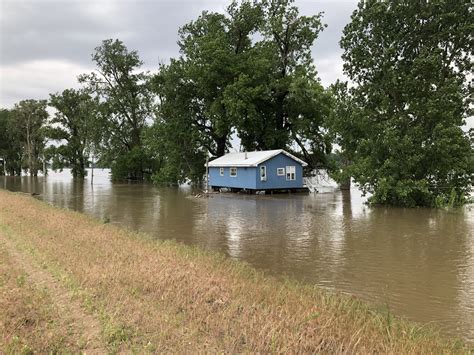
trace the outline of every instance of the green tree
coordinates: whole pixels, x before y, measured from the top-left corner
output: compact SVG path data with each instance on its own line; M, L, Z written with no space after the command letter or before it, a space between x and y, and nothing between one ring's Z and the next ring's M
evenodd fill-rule
M288 148L294 143L298 145L306 160L314 166L324 163L325 158L331 147L324 125L330 112L331 96L322 86L317 78L311 55L310 48L323 27L320 21L321 15L301 16L292 1L239 2L233 1L227 9L226 14L203 12L201 16L180 29L180 42L181 56L177 59L172 59L170 64L161 66L159 73L154 79L154 90L158 95L160 104L154 134L164 134L166 138L161 140L155 136L155 142L162 141L160 152L169 154L166 159L162 156L172 174L180 179L189 174L196 176L204 162L203 148L215 157L226 153L231 135L236 132L246 150ZM199 164L190 164L195 158L200 158Z
M227 90L227 104L237 124L238 134L245 149L255 150L287 148L295 142L303 153L304 157L313 167L321 163L331 148L324 126L330 111L330 95L323 88L318 79L311 54L311 47L324 27L321 21L321 14L310 16L301 16L298 9L291 0L283 1L265 1L262 6L263 20L259 29L262 39L255 44L249 53L248 59L244 63L244 68L232 87Z
M117 179L127 178L143 180L147 168L146 161L133 161L137 155L143 156L142 132L147 123L147 119L151 119L153 103L153 98L149 89L149 78L147 73L139 71L142 63L136 51L129 51L121 41L109 39L103 41L101 46L97 47L92 57L97 66L96 72L79 76L79 81L87 86L88 90L95 93L100 101L101 111L99 117L103 118L102 126L107 133L103 140L103 148L101 152L102 163L111 165L113 177Z
M4 109L0 109L0 132L0 157L5 165L6 167L0 166L0 174L2 174L6 171L9 175L21 175L23 150L20 141L20 132L16 124L12 110Z
M350 92L353 111L346 121L339 124L341 136L354 135L343 148L351 155L350 173L365 192L373 193L371 203L407 206L430 206L449 203L462 204L472 188L473 168L469 161L472 154L472 146L467 135L461 129L466 117L470 115L469 102L472 91L471 75L474 43L472 34L474 21L471 1L409 1L387 2L369 0L360 2L344 32L341 42L345 72L356 85Z
M191 92L188 84L183 79L182 66L174 64L174 59L170 65L161 67L159 75L155 77L154 84L155 90L158 94L160 104L153 127L146 132L146 144L154 159L157 163L157 170L154 176L154 181L158 183L176 184L184 182L188 178L196 182L202 179L204 172L204 167L209 139L197 126L192 124L192 118L194 114L192 106L187 104L191 102Z
M231 135L235 126L233 117L226 106L226 91L235 81L245 68L249 50L252 46L252 36L256 31L261 21L262 12L259 5L249 2L239 3L235 1L228 6L226 14L222 14L204 11L197 19L182 27L179 31L180 58L172 59L169 65L162 65L153 80L154 90L158 97L159 103L155 123L148 136L148 141L154 157L159 161L159 170L155 175L155 182L177 183L190 179L194 181L201 180L205 171L204 166L207 155L222 156L227 151Z
M96 134L97 128L94 121L97 120L97 102L88 93L83 90L66 89L61 93L51 94L49 104L57 110L54 117L50 121L52 126L49 132L51 138L65 143L58 146L52 147L53 157L53 168L58 168L71 167L71 172L74 178L84 178L87 173L86 169L89 153L88 149L90 146L92 138L91 136Z
M222 156L226 152L234 125L232 119L226 107L225 96L226 88L233 83L243 70L248 50L252 45L251 36L256 30L261 18L261 10L259 6L249 2L244 2L240 5L235 1L227 8L227 14L214 13L205 11L195 20L182 27L179 32L180 59L172 60L169 66L162 66L156 78L155 90L163 99L161 112L166 112L170 116L165 118L169 122L174 115L172 107L179 111L179 120L187 120L190 131L200 133L199 142L214 156ZM172 90L159 92L162 88L171 86L180 86L184 93L176 95ZM187 107L181 111L180 107ZM174 81L168 84L170 80Z
M43 169L44 152L46 141L46 132L45 125L47 124L48 114L46 109L47 105L47 100L34 100L30 99L21 101L14 106L13 113L13 118L19 132L19 140L22 145L24 162L23 163L24 168L28 170L30 176L37 176L38 172Z
M359 142L359 138L365 134L364 120L356 115L361 113L352 95L347 83L338 80L335 84L331 85L330 89L332 93L333 102L331 112L327 124L329 128L331 140L337 147L332 157L333 158L329 166L329 173L340 185L341 189L350 189L351 181L351 173L349 168L354 159L354 156Z

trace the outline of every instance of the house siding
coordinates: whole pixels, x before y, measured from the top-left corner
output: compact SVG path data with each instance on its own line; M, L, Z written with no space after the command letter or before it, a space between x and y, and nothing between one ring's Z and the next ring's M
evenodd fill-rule
M259 165L257 171L257 181L256 188L257 190L272 189L301 188L303 187L303 166L298 162L283 154L280 154L260 164ZM277 168L286 168L286 166L295 166L295 180L286 180L286 170L284 176L277 176ZM267 181L261 181L259 172L260 166L266 166Z
M230 177L230 167L224 167L224 176L220 176L220 167L209 167L209 185L212 187L222 187L237 188L256 189L256 167L237 167L237 177Z
M255 167L237 167L237 177L230 177L230 167L224 167L224 176L220 176L220 167L209 167L209 187L223 187L262 190L269 189L290 189L303 188L303 167L300 163L282 153L269 159ZM286 168L286 166L295 166L295 180L286 180L286 171L284 176L277 176L277 168ZM266 166L267 181L260 181L260 166Z

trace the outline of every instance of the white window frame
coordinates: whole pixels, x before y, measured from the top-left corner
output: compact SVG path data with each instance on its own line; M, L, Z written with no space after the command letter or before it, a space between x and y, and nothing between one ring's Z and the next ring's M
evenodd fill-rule
M296 167L294 166L286 166L286 180L288 181L292 181L296 180Z
M277 168L277 176L285 176L285 168L281 167L282 168Z
M237 167L230 167L229 172L230 177L237 177ZM234 175L233 173L234 171Z
M219 175L222 176L224 176L224 172L225 168L224 167L220 167L219 171Z
M267 166L264 165L260 166L259 170L260 174L260 180L263 181L267 181L267 172L266 167ZM261 173L263 172L264 174Z

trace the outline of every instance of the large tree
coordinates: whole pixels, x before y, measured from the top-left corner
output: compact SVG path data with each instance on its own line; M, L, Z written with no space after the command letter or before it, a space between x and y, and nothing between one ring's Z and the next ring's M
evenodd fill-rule
M221 156L226 153L235 125L233 118L226 105L226 90L245 69L249 50L252 46L252 37L261 22L262 11L259 5L249 2L238 3L233 1L225 14L204 11L198 18L182 27L179 32L180 57L172 60L169 65L161 65L158 74L154 77L153 84L159 103L154 126L149 132L148 145L154 153L154 157L160 161L159 170L155 177L157 181L176 182L183 181L187 178L199 181L203 175L206 155Z
M79 76L80 82L84 83L91 92L96 94L101 104L101 115L104 119L103 126L108 135L104 141L105 147L101 154L103 162L111 165L113 178L121 178L142 179L148 167L144 154L142 139L143 130L151 116L152 110L152 96L149 89L149 78L147 73L141 71L142 62L136 51L129 51L123 43L119 40L108 39L103 41L101 46L97 47L92 57L97 66L96 72Z
M24 161L23 165L28 171L31 176L37 176L39 171L43 169L44 150L46 143L46 136L45 125L47 124L48 114L46 109L47 105L47 100L34 100L30 99L21 101L15 105L12 114L19 133L19 141L21 142L24 153Z
M190 130L199 132L201 145L207 149L212 156L220 156L225 154L234 125L232 118L227 109L225 99L226 88L234 82L244 69L248 51L252 45L251 36L256 31L261 20L261 7L248 1L239 5L235 0L227 9L227 14L223 14L204 11L198 18L182 27L179 32L180 59L172 60L169 66L162 66L160 72L155 79L157 92L161 95L162 99L161 105L169 116L164 119L172 121L174 114L168 110L172 107L179 111L179 119L186 119ZM183 92L176 94L171 90L159 91L170 86L180 87ZM186 113L179 108L186 107Z
M87 175L86 167L88 162L89 152L89 148L100 127L97 126L96 122L98 118L98 104L86 91L82 90L66 89L61 93L51 94L49 104L57 110L54 116L50 121L52 125L49 132L51 138L60 141L60 145L52 147L53 157L53 168L62 168L66 166L71 167L71 172L73 177L83 178Z
M198 171L189 164L203 148L213 156L220 156L226 153L233 133L237 133L245 150L289 148L295 143L312 166L322 165L331 145L324 126L330 111L330 95L322 88L312 61L310 49L322 28L321 15L301 16L292 0L285 1L241 2L233 1L228 8L226 14L203 12L201 16L180 29L180 42L181 56L177 59L172 59L170 65L163 65L154 80L154 88L160 99L160 107L155 132L166 132L166 149L172 151L176 165L183 167L174 172ZM179 131L168 131L166 127L182 127ZM183 138L188 142L187 146L182 145Z
M180 183L189 178L194 181L199 181L204 174L204 166L210 140L193 122L194 111L191 103L193 90L183 79L183 67L175 63L172 58L171 65L160 67L160 74L155 77L154 84L155 91L158 93L159 107L153 126L147 131L146 144L153 156L154 160L158 162L158 170L155 174L154 181L160 183Z
M325 122L330 111L330 96L323 88L318 79L311 54L311 47L324 27L321 21L321 14L302 16L292 0L266 1L262 2L263 18L259 29L261 37L249 53L248 60L243 63L243 70L233 86L227 90L227 104L234 116L239 136L245 149L255 150L287 148L295 142L303 154L305 159L314 166L321 162L330 149L330 144L325 131Z
M472 94L472 63L474 43L472 34L473 14L472 2L464 0L449 2L440 0L430 1L408 1L386 2L370 0L360 2L344 32L341 42L345 72L356 85L348 94L355 109L349 118L340 117L341 135L357 133L357 140L349 139L351 144L345 147L351 154L350 173L365 191L373 194L370 200L374 203L410 206L429 206L447 203L463 203L472 188L473 168L469 160L472 155L472 147L467 135L461 128L465 122L465 118L471 114L469 101Z
M21 175L23 150L20 140L20 133L18 125L16 124L14 115L12 110L4 109L0 109L0 157L3 161L4 166L0 166L0 174L6 173L12 175Z

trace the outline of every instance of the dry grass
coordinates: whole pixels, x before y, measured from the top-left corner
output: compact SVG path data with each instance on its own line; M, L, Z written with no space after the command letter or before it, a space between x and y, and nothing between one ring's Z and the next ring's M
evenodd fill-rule
M60 282L74 292L86 311L95 315L101 320L103 341L107 344L108 351L155 351L176 352L207 351L246 352L251 351L282 352L437 353L470 352L460 341L442 339L433 331L422 326L394 318L389 314L381 313L355 299L287 281L282 281L267 277L242 263L234 262L217 255L174 243L153 241L145 236L109 225L105 225L94 219L71 211L57 209L28 197L0 191L0 245L3 237L13 241L18 248L28 253ZM1 287L12 287L6 284Z
M81 343L81 335L75 331L75 325L67 323L46 290L33 283L28 274L18 267L18 260L14 260L0 243L0 353L30 353L34 351L42 353L53 353L69 351L80 351L85 343Z

